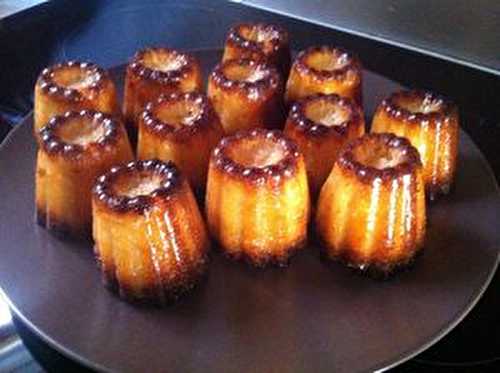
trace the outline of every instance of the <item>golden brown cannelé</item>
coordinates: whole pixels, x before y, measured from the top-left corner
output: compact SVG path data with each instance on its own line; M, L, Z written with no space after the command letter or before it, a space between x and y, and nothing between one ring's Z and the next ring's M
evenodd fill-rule
M86 62L69 61L46 68L41 72L35 85L34 100L34 130L35 134L48 123L51 118L56 115L61 115L68 111L75 111L87 109L99 111L105 113L114 114L118 112L118 107L115 86L107 72L95 64Z
M153 101L163 94L169 94L177 92L190 92L202 90L202 74L200 65L197 59L189 54L172 49L157 47L159 48L148 48L138 51L128 65L126 71L124 94L124 113L126 122L131 130L137 130L137 117L144 109L147 103Z
M289 36L287 31L277 25L260 23L242 23L231 28L227 37L224 50L223 61L234 59L241 59L241 58L267 62L272 65L275 65L285 79L288 75L291 62L291 58L289 44Z
M456 171L459 131L459 120L458 109L452 102L441 96L426 91L413 90L396 92L380 104L374 115L371 132L390 132L407 138L419 151L424 169L424 179L427 194L432 201L440 194L447 194L453 182Z
M218 143L223 135L223 131L219 119L207 97L200 93L185 93L163 96L147 105L146 109L139 117L139 135L137 155L139 159L151 159L155 158L165 161L170 160L174 162L188 179L194 190L200 195L204 193L209 160L211 151Z
M320 46L316 47L311 47L299 53L292 65L286 87L286 92L285 101L289 104L300 99L316 93L335 94L353 99L358 105L362 106L362 70L361 63L358 58L351 53L341 48L326 46Z
M115 167L99 178L93 190L92 198L93 218L93 235L95 243L95 251L105 283L125 300L145 302L162 305L173 301L196 286L204 275L208 267L208 252L210 244L205 225L188 182L172 162L162 162L157 160L131 162L123 166Z
M306 172L303 157L294 143L289 140L278 130L253 129L239 132L232 136L224 138L215 149L210 160L205 204L208 224L211 234L219 243L223 251L228 257L245 260L254 266L264 266L268 264L286 265L293 254L306 243L310 204Z
M316 229L323 246L326 257L344 262L353 267L370 273L387 274L410 263L423 246L426 228L426 206L423 171L418 152L407 139L390 134L368 134L351 142L339 157L320 194L316 217Z
M300 100L293 105L285 125L284 133L297 144L305 159L311 195L315 201L323 184L327 178L339 154L348 142L364 134L365 130L364 116L361 110L352 100L333 94L327 95L317 94Z
M210 75L208 83L208 96L220 118L224 130L228 135L237 131L255 127L278 128L282 126L284 119L283 92L283 81L277 69L266 63L245 59L231 60L218 64Z
M95 178L114 164L130 161L133 157L132 152L123 124L115 118L103 113L89 110L84 110L77 112L68 112L62 116L56 116L52 118L47 126L43 127L38 136L39 148L37 157L36 174L36 213L38 223L50 230L61 232L77 237L83 237L90 236L91 228L91 191Z

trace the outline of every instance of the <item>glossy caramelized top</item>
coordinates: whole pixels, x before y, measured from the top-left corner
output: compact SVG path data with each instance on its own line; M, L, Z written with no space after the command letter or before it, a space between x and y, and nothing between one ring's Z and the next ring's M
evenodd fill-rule
M81 111L73 111L67 112L63 115L53 117L47 125L40 130L39 143L40 147L46 152L50 154L59 154L70 158L77 159L84 154L93 154L96 150L96 156L99 156L98 150L103 149L116 142L120 135L124 135L120 130L120 123L115 118L110 115L92 110L83 110Z
M357 105L350 99L341 97L335 94L316 94L295 102L292 106L289 117L292 122L301 129L311 134L317 134L332 133L343 134L349 127L358 123L362 120L361 112Z
M398 118L405 121L410 122L419 123L424 120L429 120L444 119L444 117L451 115L457 110L456 106L449 100L444 97L427 91L417 90L395 92L388 98L382 101L381 108L389 115L394 118Z
M273 178L289 177L293 175L297 167L297 160L300 156L296 145L285 137L281 131L260 129L251 129L253 130L241 131L232 136L224 138L214 150L212 157L215 164L223 172L238 176L257 184L262 182L266 179Z
M158 47L154 48L146 48L137 52L130 63L128 69L143 79L153 80L163 84L178 82L194 69L197 64L196 60L191 55L173 49Z
M240 90L248 94L260 94L264 93L271 88L274 90L282 86L282 81L280 75L276 69L266 63L245 59L237 59L224 62L217 65L211 74L211 80L219 87L225 90Z
M359 179L366 182L370 182L378 178L383 180L388 179L393 179L400 176L414 172L417 167L422 167L420 157L417 149L413 147L407 139L387 133L371 133L363 136L351 142L340 156L336 163L341 167L355 173Z
M94 186L93 193L97 200L113 210L120 212L133 211L138 212L142 212L152 206L156 197L169 198L181 184L183 179L179 171L173 162L168 161L164 162L157 160L140 160L138 161L133 161L125 165L114 167L107 173L98 178L96 185Z
M232 43L238 46L257 51L261 51L265 54L275 53L279 48L288 46L288 33L282 28L272 24L256 23L244 23L232 27L227 38L227 42Z
M79 100L90 97L100 90L105 80L110 80L106 71L95 64L88 62L68 61L44 69L41 73L38 79L37 84L40 89L47 94L64 97L71 100Z
M295 68L300 72L304 74L312 74L317 79L351 80L361 73L361 65L358 58L350 52L338 47L322 46L308 48L299 54L295 62Z
M155 101L147 105L141 116L147 130L154 132L158 134L181 133L191 134L212 123L216 115L207 97L203 94L194 92L188 93L176 93L169 95L162 95Z

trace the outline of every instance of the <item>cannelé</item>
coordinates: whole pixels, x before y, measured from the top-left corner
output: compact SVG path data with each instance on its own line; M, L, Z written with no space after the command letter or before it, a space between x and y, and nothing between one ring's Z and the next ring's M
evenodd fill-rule
M453 182L456 171L459 135L459 117L457 107L449 100L441 96L426 91L414 90L396 92L382 102L377 109L373 119L371 132L390 132L408 138L412 144L419 150L424 169L424 178L427 194L432 201L440 194L447 194Z
M268 264L286 265L294 252L305 244L306 239L310 205L305 163L296 145L277 130L254 129L240 132L232 136L224 138L213 151L209 166L206 199L206 213L210 232L219 243L223 251L228 257L245 260L254 266L264 266Z
M358 58L350 52L338 47L322 46L311 47L299 53L292 65L286 87L286 94L285 99L288 105L301 98L317 93L329 94L333 93L353 99L358 105L362 106L362 71L361 64Z
M283 77L287 77L291 62L289 43L289 36L287 31L277 25L260 23L242 23L231 28L226 39L223 57L223 61L242 58L268 62L268 63L276 66L281 73Z
M293 104L285 125L284 133L297 144L305 159L311 195L315 199L319 193L321 187L328 176L339 154L348 142L364 134L365 130L364 116L360 108L350 99L333 94L327 95L317 94L300 100Z
M228 135L240 130L256 127L277 128L283 125L284 117L283 92L283 81L276 68L266 63L247 59L225 61L217 65L210 75L208 83L208 96L220 118L224 130Z
M125 165L114 167L98 179L94 187L92 196L93 232L95 251L105 284L120 295L124 300L152 303L160 305L170 303L197 285L207 270L208 260L209 240L205 225L188 182L173 163L156 160L130 162Z
M376 275L388 275L412 262L413 258L423 247L426 228L426 205L422 166L418 152L407 139L390 134L367 134L351 142L338 158L329 177L321 190L316 215L316 229L326 257L330 259L339 260L354 268Z
M137 116L143 111L146 104L156 99L162 94L168 94L178 92L190 92L202 90L202 74L200 65L197 59L190 54L167 48L155 47L157 48L148 48L138 51L127 66L126 73L124 91L124 114L127 126L131 132L137 131Z
M223 135L223 131L219 119L207 97L200 93L193 93L174 94L163 96L146 106L145 111L138 117L139 131L137 155L139 159L152 159L156 158L165 161L170 160L174 162L188 179L192 188L200 195L204 193L209 160L211 151L218 143Z
M105 113L114 114L118 112L118 108L115 85L106 71L93 63L85 62L69 61L46 68L40 74L35 85L34 96L34 129L35 135L53 116L63 114L68 111L75 111L87 109L99 111Z
M130 161L133 157L132 152L123 124L114 117L104 113L88 110L77 111L68 112L61 116L56 116L51 119L47 126L43 127L37 137L39 145L36 168L36 214L38 223L48 229L68 234L75 237L85 237L90 236L91 228L91 191L95 178L114 164Z

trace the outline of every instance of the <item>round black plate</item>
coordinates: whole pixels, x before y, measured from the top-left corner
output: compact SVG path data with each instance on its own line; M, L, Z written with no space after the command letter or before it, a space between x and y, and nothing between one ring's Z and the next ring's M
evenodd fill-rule
M230 262L215 253L207 283L174 307L163 309L132 306L122 302L102 286L90 244L61 240L34 223L33 180L36 147L31 132L32 118L28 117L5 141L0 150L0 283L15 314L37 334L58 350L83 364L96 369L124 371L226 371L249 372L272 371L361 371L387 368L412 357L441 338L469 312L486 288L498 264L500 232L497 219L500 205L497 186L489 166L468 136L461 133L459 169L453 193L429 207L428 243L424 254L418 259L414 268L388 281L375 281L355 274L339 265L332 268L319 262L316 247L310 247L293 260L289 268L258 271ZM366 72L364 95L366 114L372 114L375 104L399 86L381 77ZM221 55L216 51L197 51L205 69L210 69ZM118 81L122 79L123 68L114 69Z

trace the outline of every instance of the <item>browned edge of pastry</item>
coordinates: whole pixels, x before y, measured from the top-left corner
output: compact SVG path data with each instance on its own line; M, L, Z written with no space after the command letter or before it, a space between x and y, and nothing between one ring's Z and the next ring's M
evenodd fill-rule
M301 156L295 143L285 137L281 131L257 128L252 130L241 131L231 136L223 138L212 154L212 160L214 165L222 172L250 183L258 185L263 183L268 179L274 179L281 182L283 178L289 178L293 176L297 170L297 159ZM278 163L263 167L245 166L233 160L227 153L228 149L243 141L252 139L257 138L270 140L278 144L283 148L284 152L284 156Z
M306 246L307 242L307 236L289 247L285 255L267 255L264 257L259 257L253 256L248 253L243 251L236 253L229 252L221 249L219 245L215 246L223 256L229 260L242 263L243 264L250 268L266 269L274 267L285 268L289 266L294 256L298 255Z
M243 93L246 96L252 96L256 94L258 96L266 96L270 93L283 88L283 83L280 75L276 68L264 62L260 62L247 59L236 59L234 60L229 60L218 64L211 73L210 78L217 87L227 92ZM255 69L259 68L267 71L267 75L261 79L254 82L248 81L228 79L224 71L225 69L235 65L248 66Z
M335 94L318 94L312 95L293 103L288 118L295 126L297 128L311 136L323 136L328 135L343 136L347 132L348 128L359 123L362 119L362 115L360 109L351 99L339 96ZM332 126L327 126L309 119L306 114L307 105L319 100L325 100L334 105L338 105L349 110L349 118L340 124Z
M59 63L42 70L37 81L37 85L43 93L55 97L62 98L77 102L85 99L85 97L78 89L62 86L56 83L55 79L54 79L60 70L70 68L77 68L89 72L95 76L95 80L85 88L98 93L102 89L106 81L111 80L106 70L91 62L69 61L67 62Z
M113 167L105 174L98 178L92 192L96 201L104 205L111 210L119 213L132 212L142 214L153 205L155 197L161 196L165 198L175 193L182 184L183 177L178 169L173 162L169 161L165 162L155 159L151 160L139 160L130 162L124 165ZM133 197L122 195L117 195L112 188L116 180L121 177L126 177L136 172L146 172L161 176L162 178L161 186L148 195L141 195Z
M35 217L36 223L42 227L50 229L50 233L54 234L59 238L66 240L88 241L90 242L91 231L91 227L89 226L84 229L76 230L67 224L52 216L47 220L47 215L45 210L41 209L36 206L35 211Z
M98 266L101 270L102 281L108 290L117 295L122 299L135 305L144 306L153 306L160 307L173 305L193 290L204 285L208 277L209 272L210 254L208 248L205 252L202 259L198 261L198 265L190 270L185 272L183 277L166 287L151 286L142 290L140 296L134 296L132 289L125 284L118 282L114 268L103 268L97 247L94 247L94 253Z
M148 104L145 109L140 115L140 121L144 124L143 128L149 132L161 137L167 137L174 133L177 141L187 140L197 133L201 131L212 124L214 120L218 120L217 115L208 98L203 94L195 92L187 93L175 93L168 95L162 95L155 101ZM197 105L200 110L199 115L188 125L184 125L178 126L161 120L155 113L160 107L172 105L184 101L188 104Z
M337 161L338 166L345 170L349 171L357 176L357 179L365 183L372 183L375 179L390 180L400 176L412 173L418 167L422 167L420 157L417 149L412 146L410 142L406 138L400 137L390 133L370 133L354 140L347 146L345 150L340 156ZM358 147L369 146L372 141L382 143L389 147L401 150L406 157L405 161L400 163L395 166L382 169L376 168L362 163L357 160L353 150Z
M120 124L117 118L111 115L93 110L83 110L79 111L69 111L62 115L53 116L48 124L40 129L37 140L41 149L50 155L59 155L68 160L73 160L78 161L83 154L87 153L91 154L94 150L98 151L116 143L121 135L125 135L120 130ZM98 120L101 125L105 127L105 131L103 137L96 142L91 142L87 145L73 144L65 142L58 134L58 130L67 123L77 118L85 118L89 120Z
M389 263L367 263L352 261L350 257L347 255L342 254L332 255L328 253L325 245L318 238L319 244L319 253L321 261L327 265L332 267L338 264L340 264L358 274L364 276L377 280L387 280L392 278L398 273L406 271L411 269L420 256L422 256L425 250L425 246L418 250L412 255L402 260Z
M351 52L340 47L322 46L313 46L299 53L294 63L296 71L304 75L310 75L314 76L316 80L322 81L329 80L344 80L350 71L355 73L360 76L362 71L361 63L358 57ZM339 68L331 70L319 70L310 66L307 61L308 55L316 53L326 53L333 53L345 56L347 63L343 66Z
M440 95L428 91L420 90L407 90L393 93L392 95L382 101L380 105L380 110L383 110L390 117L396 120L399 120L416 125L426 121L431 125L436 125L437 122L445 120L448 117L457 113L457 108L452 101ZM413 112L401 106L398 102L400 99L404 99L422 102L426 100L433 102L437 102L439 106L438 110L426 113L420 112Z
M150 47L137 51L127 67L128 73L141 79L148 80L164 85L177 85L182 79L186 77L197 69L200 69L198 60L190 54L173 49L162 47ZM147 53L159 53L178 56L183 58L185 61L180 68L168 71L163 71L151 68L144 64L144 58Z
M249 49L256 53L262 53L265 43L247 39L242 34L242 30L246 28L249 29L255 27L264 30L270 30L277 33L278 37L267 40L267 43L272 46L272 52L276 52L281 48L288 48L289 40L289 36L287 31L281 27L273 24L259 23L241 23L231 27L225 43L240 48Z

